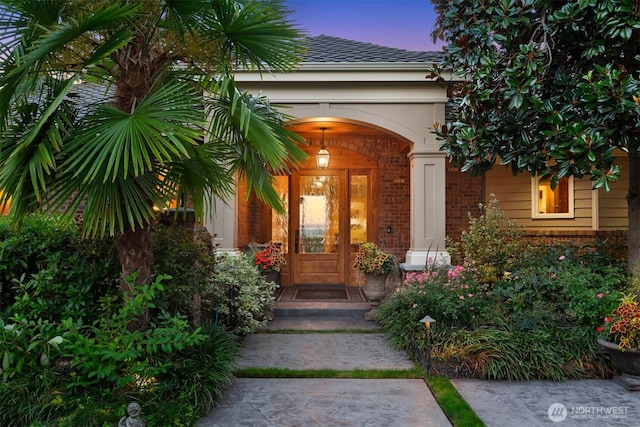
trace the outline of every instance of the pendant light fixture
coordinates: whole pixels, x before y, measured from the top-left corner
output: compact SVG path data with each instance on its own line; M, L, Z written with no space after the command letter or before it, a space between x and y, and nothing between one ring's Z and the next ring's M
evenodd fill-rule
M316 156L317 167L321 169L325 169L329 167L330 153L325 149L324 135L326 128L321 128L322 132L321 148Z

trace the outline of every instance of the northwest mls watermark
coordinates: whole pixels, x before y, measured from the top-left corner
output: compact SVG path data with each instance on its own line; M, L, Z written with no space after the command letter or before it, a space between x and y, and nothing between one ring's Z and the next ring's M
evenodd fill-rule
M551 420L558 423L563 421L567 418L577 420L601 420L626 419L629 407L625 406L590 406L584 405L567 407L561 403L553 403L548 409L548 415Z

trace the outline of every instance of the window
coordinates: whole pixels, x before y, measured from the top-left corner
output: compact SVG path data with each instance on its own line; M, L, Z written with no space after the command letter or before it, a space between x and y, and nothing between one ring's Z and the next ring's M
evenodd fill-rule
M560 179L556 188L552 189L549 181L541 180L537 177L532 177L532 218L574 218L574 177Z

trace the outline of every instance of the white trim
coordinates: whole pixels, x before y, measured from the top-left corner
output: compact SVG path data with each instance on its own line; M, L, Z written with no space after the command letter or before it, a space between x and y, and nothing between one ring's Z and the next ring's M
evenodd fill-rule
M568 213L543 213L539 212L538 202L539 198L538 196L539 186L539 176L531 177L531 213L532 219L575 219L575 194L574 177L572 176L568 178Z
M600 217L599 204L599 190L592 190L592 230L599 230Z

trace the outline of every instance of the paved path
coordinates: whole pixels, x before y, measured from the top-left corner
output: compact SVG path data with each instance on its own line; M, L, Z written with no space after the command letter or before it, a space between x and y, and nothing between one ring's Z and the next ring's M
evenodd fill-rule
M234 427L238 426L267 427L331 427L335 426L408 427L450 427L451 425L422 379L304 379L300 378L282 379L241 378L235 380L218 406L198 423L198 427ZM382 333L340 333L294 334L271 333L249 335L246 339L238 363L241 368L256 367L288 368L293 370L312 369L349 370L358 369L403 370L412 369L413 365L404 353L392 348ZM353 319L306 320L298 319L293 323L286 319L270 322L269 330L275 331L312 323L311 330L326 329L372 329L372 323Z
M502 381L465 380L452 380L453 384L467 402L488 427L521 426L532 427L547 426L570 427L612 427L617 426L640 427L640 392L627 391L612 380L578 380L563 382L539 381L512 382Z
M243 378L235 380L218 406L199 422L198 427L250 427L322 427L345 426L394 427L451 426L422 380L286 379L262 379ZM517 382L456 379L451 382L488 427L522 426L527 427L551 426L568 427L640 427L640 392L627 391L612 380L585 380L561 382L539 381ZM303 369L411 369L412 365L404 353L397 351L387 343L384 333L370 333L379 327L374 323L355 318L279 318L269 323L270 334L248 335L238 363L240 367L270 367L296 370ZM286 334L277 332L289 329L350 331L348 333ZM352 330L367 330L368 333L352 333Z

